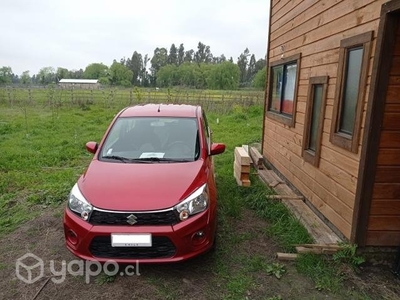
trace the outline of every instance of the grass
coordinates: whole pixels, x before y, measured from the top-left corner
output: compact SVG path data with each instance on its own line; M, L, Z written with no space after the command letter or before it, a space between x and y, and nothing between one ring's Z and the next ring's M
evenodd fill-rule
M43 100L33 103L23 100L23 91L17 90L13 105L6 101L8 92L2 89L0 93L0 181L0 236L7 234L23 223L35 217L48 207L56 207L64 204L71 187L88 164L92 156L83 147L88 140L99 141L115 114L126 105L126 101L101 102L102 98L95 98L95 101L56 103ZM248 292L256 286L256 272L285 275L282 267L263 257L246 253L235 252L236 245L245 243L252 239L252 234L248 232L238 234L234 229L236 219L241 218L244 209L251 208L260 217L268 221L269 226L265 228L265 234L272 238L281 248L288 251L293 250L293 244L313 242L311 237L297 219L293 217L282 203L266 199L265 195L272 192L255 176L251 176L252 188L243 188L237 186L232 174L234 147L261 141L263 110L261 105L246 106L240 101L225 102L225 109L204 100L208 110L208 120L213 132L213 141L226 143L226 153L215 158L215 165L219 199L219 238L224 240L214 255L212 272L217 275L217 283L222 291L222 299L244 299ZM331 263L320 257L306 255L301 257L297 265L298 270L315 280L317 289L339 291L342 278L332 268ZM159 291L166 298L173 299L177 296L172 287L162 284ZM235 98L239 93L232 93L224 99ZM149 278L149 282L159 282L158 278ZM100 281L108 282L110 278L101 278Z

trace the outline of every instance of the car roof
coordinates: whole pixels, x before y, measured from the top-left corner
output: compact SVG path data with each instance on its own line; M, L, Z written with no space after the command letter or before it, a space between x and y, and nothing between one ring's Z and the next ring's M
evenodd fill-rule
M200 110L200 106L187 105L183 104L146 104L144 105L138 105L126 108L121 112L120 117L132 117L136 116L145 117L145 116L150 117L197 117L197 111Z

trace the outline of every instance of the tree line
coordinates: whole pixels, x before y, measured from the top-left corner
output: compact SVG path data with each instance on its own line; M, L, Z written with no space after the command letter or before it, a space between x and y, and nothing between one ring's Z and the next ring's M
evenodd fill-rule
M242 87L249 87L264 88L266 75L266 62L264 58L256 59L255 55L250 53L248 47L241 53L235 63L231 56L228 60L224 54L217 56L213 55L209 46L199 41L196 52L192 49L185 50L183 43L177 47L173 43L169 49L156 47L151 58L136 51L128 58L123 57L118 61L114 59L113 63L109 66L102 63L90 63L85 69L71 70L61 67L56 68L50 67L43 67L38 73L31 76L29 70L25 71L19 76L13 73L11 67L7 66L0 67L0 85L16 83L27 85L32 84L39 84L43 85L55 83L64 78L75 79L98 79L101 84L117 86L163 87L180 86L205 89L236 89Z

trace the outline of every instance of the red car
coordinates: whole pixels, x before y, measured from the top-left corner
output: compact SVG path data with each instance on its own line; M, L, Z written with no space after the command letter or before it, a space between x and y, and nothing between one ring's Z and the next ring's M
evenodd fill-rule
M212 156L224 152L225 144L211 143L211 134L204 111L199 106L181 105L150 104L124 108L113 120L100 144L89 142L85 145L89 152L94 153L94 157L86 171L71 190L64 216L64 229L67 248L79 258L104 262L111 259L121 263L141 262L148 263L173 262L185 260L203 253L213 247L215 241L217 221L217 199Z

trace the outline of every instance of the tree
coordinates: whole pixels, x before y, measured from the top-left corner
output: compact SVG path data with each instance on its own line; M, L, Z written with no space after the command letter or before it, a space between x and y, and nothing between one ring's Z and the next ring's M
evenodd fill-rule
M181 65L184 61L185 54L184 47L183 43L181 43L179 47L178 54L178 65Z
M255 65L255 73L256 73L260 70L264 68L266 65L266 60L261 58L262 59L257 60L256 64Z
M146 53L142 61L141 74L140 73L141 81L141 85L147 87L149 86L150 82L149 73L148 75L147 68L147 63L148 63L150 59Z
M82 79L84 77L84 73L83 69L76 70L74 69L75 70L70 70L69 73L68 78L75 79Z
M186 51L185 54L184 58L184 62L189 62L190 64L193 60L194 50L191 49L191 50Z
M264 89L265 91L267 73L266 68L266 66L264 66L264 68L258 71L254 77L254 78L252 82L252 86L256 88Z
M151 62L151 69L150 67L151 73L151 80L154 85L156 83L157 73L161 68L167 64L168 56L167 49L165 48L159 48L157 47L154 51L153 57L152 58L150 62Z
M171 87L169 86L177 85L177 66L173 64L169 64L164 66L158 71L157 76L157 86L164 87Z
M20 80L22 84L27 85L31 83L30 71L28 70L27 70L23 72L20 78Z
M255 75L257 71L255 69L256 61L255 56L253 53L250 58L250 61L248 67L246 79L247 82L251 82Z
M127 60L126 67L130 70L131 70L133 75L130 81L134 86L136 86L140 85L140 84L142 69L143 62L142 55L136 51L133 52L132 58Z
M68 69L60 67L58 67L57 70L56 74L57 80L58 81L64 78L69 78L69 73Z
M178 51L174 43L173 43L170 48L170 49L167 62L168 62L168 64L178 65Z
M125 66L115 60L114 61L109 70L109 78L110 84L115 85L121 85L127 87L131 85L131 80L133 76L133 74L131 70L130 70Z
M239 82L240 72L239 67L235 64L228 61L213 66L213 67L208 78L208 87L212 89L232 90L238 88Z
M237 65L239 66L240 72L240 82L243 86L246 82L247 77L246 79L247 68L248 62L249 50L247 47L242 54L238 57Z
M108 73L108 67L102 63L93 63L88 65L83 73L83 77L87 79L98 79L101 77L106 77Z
M51 83L55 83L56 79L56 75L55 70L53 67L45 67L41 69L40 70L37 76L38 80L39 83L45 85Z
M4 67L0 68L0 84L8 84L12 83L14 73L13 75L13 73L11 67L7 66L2 66Z
M210 47L200 42L199 42L197 47L198 49L195 54L194 57L195 62L199 64L202 63L208 63L212 62L212 55L210 49Z

